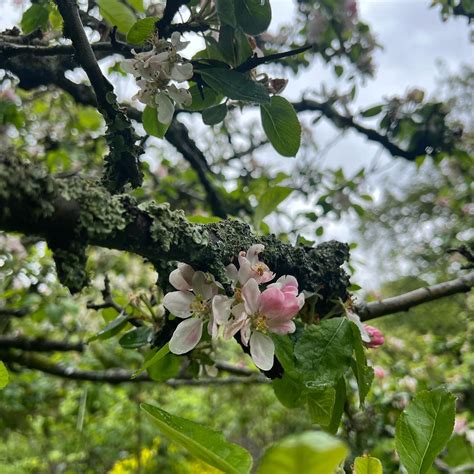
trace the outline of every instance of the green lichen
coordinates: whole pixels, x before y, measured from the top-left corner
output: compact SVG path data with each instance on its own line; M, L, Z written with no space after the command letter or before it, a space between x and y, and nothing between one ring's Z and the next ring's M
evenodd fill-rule
M86 236L88 240L104 240L108 237L115 235L116 232L123 230L133 219L133 215L128 211L131 197L120 195L112 195L95 181L87 180L77 177L58 181L58 190L62 197L68 200L72 200L78 202L80 208L78 225L75 232L79 236Z
M57 275L62 284L66 286L72 293L78 292L88 284L88 280L86 270L86 264L87 260L86 251L87 245L86 245L78 240L73 240L68 246L64 247L52 248L53 252L53 256L56 266Z
M140 209L148 213L152 220L150 227L150 234L152 241L158 245L162 252L167 253L171 252L172 248L185 248L190 252L206 248L209 242L209 237L208 233L202 225L192 224L186 219L184 212L180 210L176 211L172 211L168 203L159 204L152 202L141 206Z

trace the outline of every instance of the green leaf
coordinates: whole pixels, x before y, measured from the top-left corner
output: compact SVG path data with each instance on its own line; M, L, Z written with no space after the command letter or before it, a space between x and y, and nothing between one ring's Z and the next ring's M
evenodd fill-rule
M265 453L257 470L257 474L333 474L340 463L344 460L348 453L346 445L341 441L325 433L314 431L306 432L286 437L269 448Z
M284 369L284 373L289 375L292 379L299 379L300 375L296 368L296 360L294 356L294 344L288 335L280 335L272 334L271 337L274 342L275 346L275 354Z
M9 374L3 362L1 360L0 363L0 389L2 389L7 386L7 385L9 382Z
M455 396L441 388L430 391L423 391L419 393L399 417L396 426L395 444L402 463L407 470L409 474L422 474L428 471L437 456L449 440L454 427L455 409Z
M250 35L257 35L266 31L271 22L272 16L271 8L269 0L264 0L263 5L261 0L235 0L235 16L238 23L240 25L244 32Z
M146 369L150 377L155 381L160 382L164 382L172 378L176 377L179 373L181 369L182 358L174 354L169 353Z
M268 103L270 99L268 92L263 85L252 80L246 75L239 72L221 68L210 68L203 70L199 70L199 72L206 83L216 91L221 93L231 99L254 103Z
M295 355L297 362L297 367L302 373L305 380L313 382L315 385L328 383L333 384L342 376L350 365L353 348L353 335L351 327L346 317L341 317L322 321L321 323L307 327L305 331L295 346Z
M252 466L252 458L249 452L243 448L226 440L221 433L194 422L171 414L155 406L147 404L142 404L141 407L150 416L157 425L162 433L185 448L193 455L226 473L239 474L245 474L249 473Z
M49 16L49 9L45 5L39 4L33 4L24 12L21 21L21 28L24 34L28 34L39 28L39 29L44 30L47 28Z
M264 194L260 198L258 205L255 210L254 221L256 227L258 227L263 218L273 212L278 206L282 202L293 192L292 188L280 186L275 186L266 190Z
M328 426L323 428L329 433L333 434L337 433L344 411L344 406L346 401L347 395L346 385L344 377L341 377L338 381L336 387L336 396L331 418L331 421Z
M378 105L371 107L361 112L360 113L361 116L366 118L375 116L381 113L383 109L383 105Z
M133 44L142 44L154 34L155 28L155 23L160 19L156 17L146 17L148 18L141 19L135 22L131 27L127 34L127 42Z
M222 122L227 114L227 104L221 104L216 106L215 106L205 110L202 112L202 116L203 122L207 125L214 125Z
M118 317L113 320L95 335L90 338L87 342L91 342L97 340L106 340L112 337L117 334L127 325L128 321L128 315L126 314L120 313Z
M354 463L354 474L383 474L383 470L382 465L379 459L372 457L366 456L361 457L356 457Z
M97 3L99 7L100 13L106 22L113 26L117 26L118 31L122 33L127 34L136 21L136 17L132 10L123 3L118 0L98 0Z
M235 28L236 24L236 19L234 9L235 9L234 4L234 0L216 0L216 7L218 16L221 24L226 24Z
M212 216L195 215L187 217L187 220L192 223L203 224L215 223L223 221L222 220L222 219L218 217Z
M133 7L137 12L143 13L145 10L143 3L143 0L127 0L127 3Z
M279 96L273 96L269 105L261 105L261 119L263 128L269 140L277 152L283 156L290 157L295 156L299 149L301 141L301 126L295 111L291 103L284 98Z
M275 378L272 382L273 389L275 394L277 398L285 407L290 408L295 408L301 405L302 392L304 387L300 381L293 378L289 376L287 372L284 372L282 378Z
M365 349L361 337L359 329L355 323L351 322L351 325L353 333L353 338L355 359L353 359L351 365L358 384L360 405L363 404L372 384L374 373L373 369L367 365L367 360L365 354Z
M326 427L331 424L333 408L335 404L336 394L336 390L330 386L322 386L318 387L310 388L307 397L307 402L308 410L310 414L312 423L318 424L321 426Z
M154 353L152 352L153 355L148 355L143 365L136 371L132 374L132 379L137 377L141 373L153 365L166 356L169 352L169 344L167 343L162 347Z
M142 327L136 328L126 333L119 339L119 343L123 348L128 349L133 349L141 347L149 343L150 336L152 332L150 328L143 326Z
M185 106L186 110L197 111L201 111L208 108L213 106L221 100L222 96L217 94L214 90L209 87L202 87L201 91L197 85L192 85L189 90L191 94L192 98L192 104L186 107Z
M158 120L157 109L149 106L146 106L143 112L142 117L142 123L145 130L148 134L162 139L165 135L170 125L171 124L163 124Z

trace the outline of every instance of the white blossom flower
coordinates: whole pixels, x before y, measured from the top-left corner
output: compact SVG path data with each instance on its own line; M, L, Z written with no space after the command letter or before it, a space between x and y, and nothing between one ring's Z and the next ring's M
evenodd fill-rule
M188 352L194 348L199 342L202 336L204 321L208 319L211 315L211 301L218 291L218 286L209 276L200 271L195 272L189 265L183 264L169 276L170 283L179 291L167 293L163 299L163 304L170 313L179 318L186 319L179 324L174 332L169 344L170 351L175 354L183 354Z

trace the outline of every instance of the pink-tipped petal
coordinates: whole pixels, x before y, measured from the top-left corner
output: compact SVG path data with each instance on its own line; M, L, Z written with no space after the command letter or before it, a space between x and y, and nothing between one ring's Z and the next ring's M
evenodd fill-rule
M210 281L207 275L201 271L197 271L194 275L192 280L192 284L193 292L201 297L206 301L211 299L217 292L217 286Z
M169 343L170 352L178 355L186 353L193 349L199 342L202 336L203 322L200 318L190 318L180 323L175 330Z
M178 290L185 291L190 290L191 286L192 278L195 273L191 266L183 263L179 263L178 268L172 271L169 276L169 281L172 286Z
M239 257L239 262L238 279L239 283L243 286L248 281L253 278L254 278L256 274L255 273L252 269L249 261L244 257Z
M258 368L262 370L269 370L272 368L274 360L274 352L275 348L272 339L268 336L256 331L257 332L253 332L250 338L250 353L253 361Z
M294 333L296 329L295 323L292 321L280 321L268 319L267 321L268 329L271 332L276 334L283 335L287 334Z
M300 308L297 297L292 293L285 293L275 287L268 288L261 294L260 301L260 311L269 318L283 321L292 319L298 312Z
M171 292L166 294L163 299L163 304L168 311L175 316L181 318L187 318L191 316L191 310L190 306L194 300L194 296L189 292L179 291Z
M261 294L259 289L258 284L255 279L249 279L242 289L242 295L244 302L245 307L245 311L250 315L256 314L258 312L260 303L260 298Z

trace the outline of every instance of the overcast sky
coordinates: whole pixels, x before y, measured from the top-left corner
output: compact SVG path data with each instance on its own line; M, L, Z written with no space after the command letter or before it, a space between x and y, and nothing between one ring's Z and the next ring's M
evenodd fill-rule
M442 71L436 64L442 62L450 73L456 72L462 63L473 63L474 53L469 27L465 18L450 18L446 23L441 20L438 9L429 9L430 0L359 0L359 12L361 19L369 24L378 42L384 47L375 53L376 75L359 89L355 103L361 107L377 103L384 97L405 93L408 88L418 87L427 91L429 95L434 94ZM396 162L375 144L369 142L355 133L349 131L331 147L324 160L325 165L336 167L342 166L349 174L376 159L385 165L388 171L373 183L375 191L395 177L398 182L401 175L413 172L410 164L400 159ZM318 59L311 68L296 78L292 78L285 94L290 99L299 99L302 91L310 87L319 88L324 81L330 88L343 88L344 83L337 81L330 69ZM287 22L294 9L293 1L289 0L272 0L273 17L272 30ZM21 8L13 7L14 0L0 0L0 30L13 25L21 15ZM320 122L315 129L316 137L322 148L341 133L326 122ZM340 240L350 240L347 221L332 224L324 238L336 238ZM291 160L276 158L274 152L268 150L263 154L271 158L273 164L278 163L285 167L291 166ZM362 275L360 281L365 284L366 278Z

